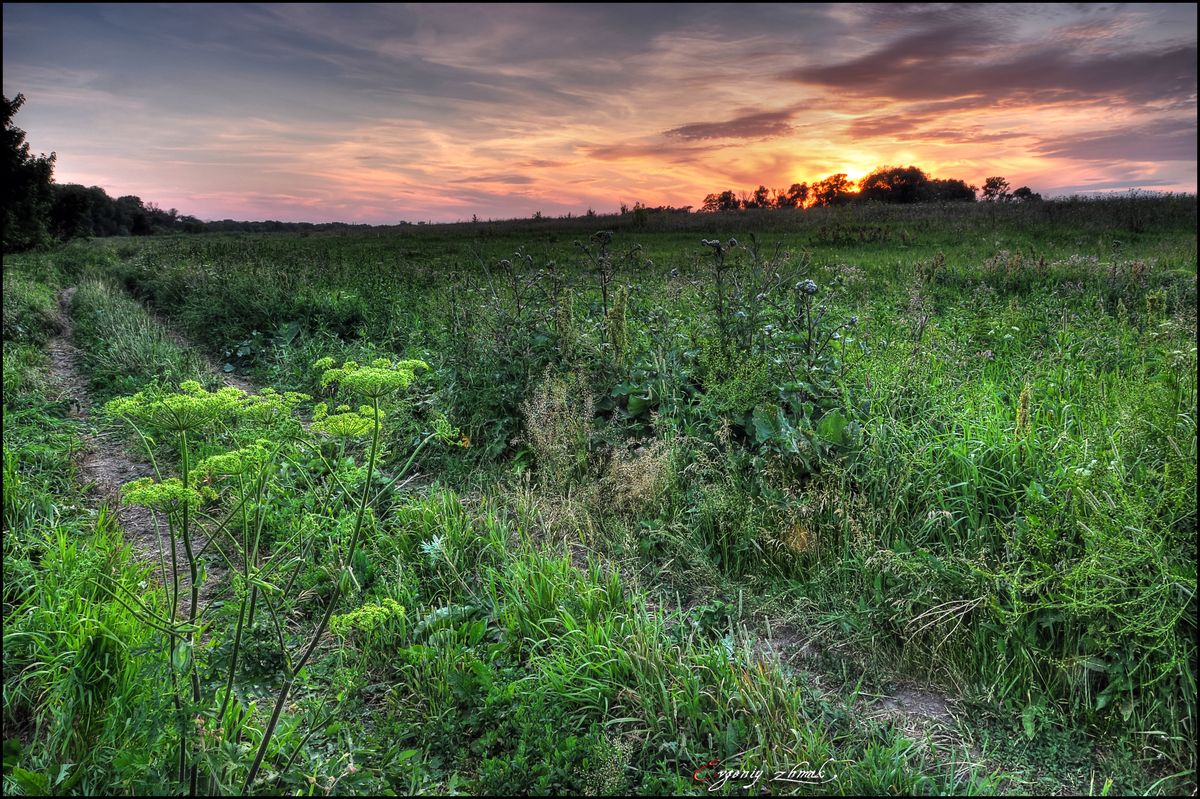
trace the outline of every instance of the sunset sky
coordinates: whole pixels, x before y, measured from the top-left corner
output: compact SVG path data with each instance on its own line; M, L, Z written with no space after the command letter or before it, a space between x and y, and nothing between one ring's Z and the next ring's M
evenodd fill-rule
M4 5L3 9L3 92L28 98L15 120L35 151L57 151L56 181L96 185L199 217L383 223L489 218L615 210L621 202L699 206L707 193L816 180L839 171L857 179L877 165L919 165L934 175L977 183L997 174L1047 195L1138 188L1195 192L1197 164L1197 64L1196 5L891 5L265 6Z

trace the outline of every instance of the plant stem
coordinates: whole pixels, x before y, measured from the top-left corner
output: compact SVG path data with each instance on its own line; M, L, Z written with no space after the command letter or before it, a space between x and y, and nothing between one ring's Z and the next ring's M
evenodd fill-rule
M191 678L193 709L198 708L201 694L198 670L195 661L195 640L198 603L198 572L196 558L192 548L190 532L190 505L185 501L183 512L182 533L189 571L191 588L191 598L189 612L189 626L188 637L190 649L189 666ZM184 429L180 434L182 482L186 489L190 484L189 473L189 456L187 444L187 433ZM198 765L193 761L189 773L189 795L197 795Z
M342 579L353 566L353 561L360 535L377 458L381 431L378 397L372 397L374 427L369 462L355 524L346 560L321 620L308 645L294 667L289 670L289 675L282 687L260 745L242 788L242 794L246 795L261 766L283 708L299 674L316 648L331 618L341 592Z

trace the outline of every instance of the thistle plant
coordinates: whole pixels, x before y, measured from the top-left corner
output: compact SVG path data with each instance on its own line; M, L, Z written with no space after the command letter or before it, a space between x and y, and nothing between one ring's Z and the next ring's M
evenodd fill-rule
M701 243L705 246L710 248L712 263L715 293L713 299L713 307L722 353L728 355L731 341L728 303L726 295L726 287L728 280L728 272L730 267L726 262L727 250L725 244L719 239L704 239ZM735 239L730 239L730 248L736 247L737 243Z
M576 240L575 246L588 260L596 274L601 296L601 314L607 319L610 308L610 286L615 278L618 264L618 255L609 249L614 237L612 231L602 230L591 235L586 244ZM643 258L641 244L633 244L620 257L626 269L635 270L644 265L653 265Z
M588 258L596 273L601 294L602 306L602 312L607 318L609 303L609 286L614 276L613 257L609 249L613 236L612 231L602 230L592 234L586 245L576 240L575 245L578 250Z

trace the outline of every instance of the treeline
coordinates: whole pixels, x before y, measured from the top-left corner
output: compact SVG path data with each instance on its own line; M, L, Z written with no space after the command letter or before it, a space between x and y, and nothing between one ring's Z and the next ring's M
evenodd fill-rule
M153 203L144 203L138 196L128 195L113 199L99 186L87 187L77 184L51 184L52 199L48 219L50 236L62 240L79 237L100 236L136 236L170 232L202 232L206 225L194 216L180 215L176 209L163 210Z
M873 202L903 204L934 202L975 202L980 189L961 180L933 178L917 166L904 167L880 167L856 183L844 173L835 174L813 184L795 183L786 189L769 189L763 185L751 192L729 190L706 195L700 210L710 212L765 208L801 208ZM1003 177L988 177L982 190L982 199L992 201L1025 200L1042 199L1026 186L1009 193L1009 183Z
M26 98L19 94L13 99L3 98L3 171L0 181L3 203L3 249L5 253L33 248L58 240L97 236L138 236L164 233L239 232L257 233L362 230L373 226L360 224L225 220L206 222L172 209L165 210L134 195L112 198L101 187L53 183L54 154L34 156L25 140L25 132L13 124L13 117ZM708 212L754 209L791 209L863 203L909 204L924 203L975 202L978 194L984 201L1034 201L1042 198L1025 186L1013 191L1003 177L987 177L981 189L962 180L932 178L917 166L881 167L855 183L843 172L812 183L795 183L785 189L772 190L762 185L750 192L725 191L708 195L698 210ZM631 211L635 221L645 221L651 215L687 216L693 206L649 208L637 202ZM623 205L619 216L625 217L631 209ZM590 209L585 216L597 217ZM543 219L539 212L533 221Z
M3 133L0 182L3 206L3 251L7 253L34 248L58 240L87 236L146 235L161 232L197 231L203 229L203 223L194 217L179 215L175 209L165 211L132 195L112 199L101 187L87 187L75 184L56 184L53 180L55 154L35 156L25 140L25 132L13 124L13 118L26 99L19 94L12 99L3 97Z
M13 99L3 97L3 139L0 143L0 194L3 222L3 250L6 254L80 237L139 236L166 233L236 232L295 232L352 229L370 226L340 223L317 224L274 221L243 221L227 220L204 222L193 216L180 214L175 208L165 210L134 195L112 198L102 187L55 183L52 176L56 155L34 155L25 139L25 132L13 124L13 118L26 99L18 93Z
M229 219L205 222L193 216L179 214L176 209L163 210L153 203L144 203L139 197L130 195L113 199L100 187L86 187L76 184L51 184L52 198L49 213L49 233L58 240L95 236L136 236L166 233L241 232L257 233L314 231L362 228L370 226L344 223L312 223L273 221L238 221Z

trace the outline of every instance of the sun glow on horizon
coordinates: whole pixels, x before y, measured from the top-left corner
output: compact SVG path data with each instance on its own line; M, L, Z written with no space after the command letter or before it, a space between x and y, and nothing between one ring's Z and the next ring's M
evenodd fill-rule
M28 96L19 120L34 150L57 151L56 180L102 186L114 196L130 194L207 219L237 218L388 223L612 211L622 204L698 206L710 192L782 189L842 173L856 183L880 166L918 166L931 176L979 185L992 174L1046 194L1143 188L1196 191L1196 8L1081 10L1054 6L1017 17L998 7L961 6L942 16L893 7L695 7L687 14L659 7L557 6L411 9L239 6L212 13L192 7L71 6L50 14L36 6L5 5L5 93ZM1005 34L984 41L977 29Z

